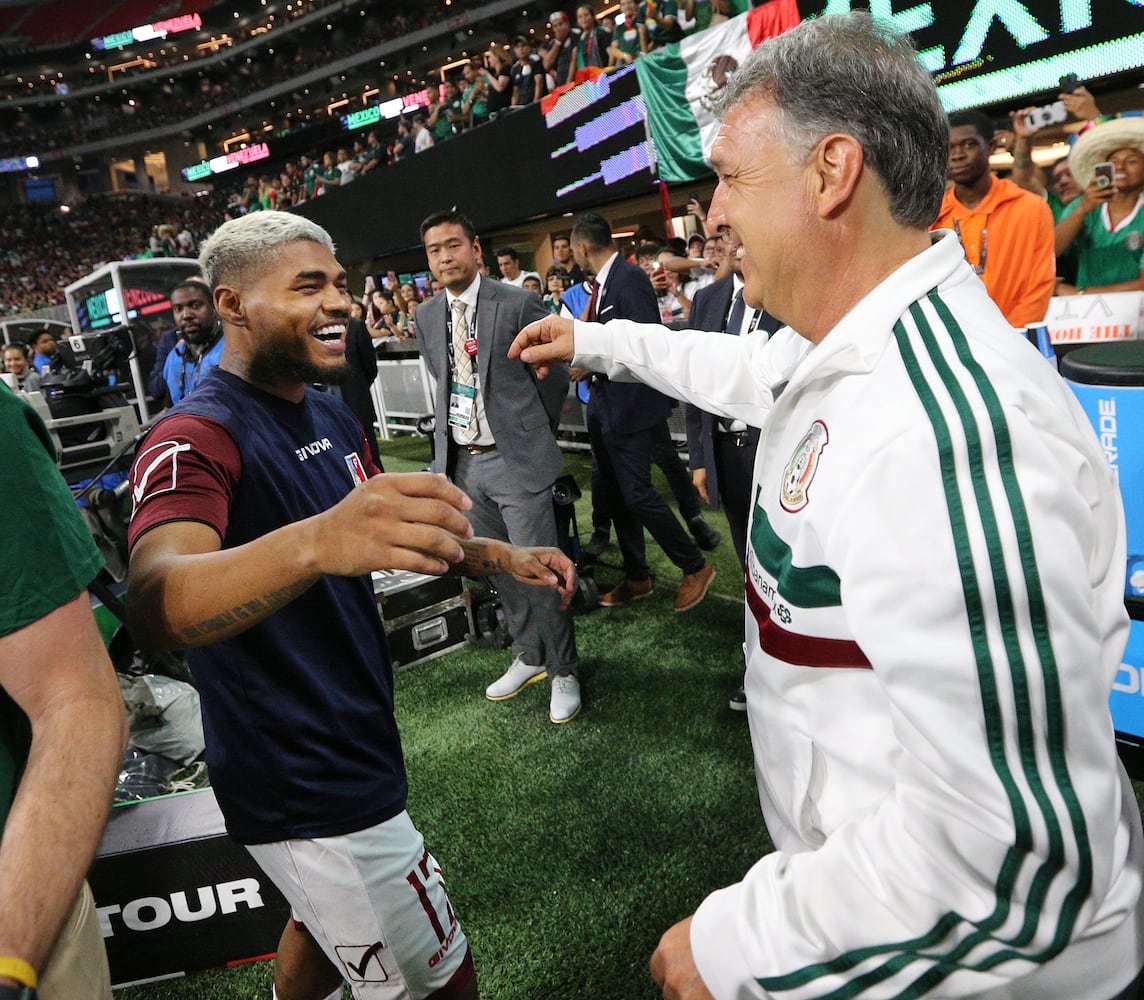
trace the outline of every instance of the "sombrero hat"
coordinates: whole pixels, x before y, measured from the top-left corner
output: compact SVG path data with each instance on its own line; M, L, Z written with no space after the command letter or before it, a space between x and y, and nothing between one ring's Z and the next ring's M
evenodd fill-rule
M1069 154L1069 169L1080 186L1085 189L1094 178L1094 168L1097 163L1106 162L1111 154L1120 149L1132 148L1144 155L1144 116L1130 116L1116 119L1096 125L1080 135Z

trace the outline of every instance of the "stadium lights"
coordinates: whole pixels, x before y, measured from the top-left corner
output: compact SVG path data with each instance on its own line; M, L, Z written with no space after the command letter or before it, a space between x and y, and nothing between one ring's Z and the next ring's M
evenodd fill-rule
M457 67L466 65L470 62L468 58L461 58L442 66L439 71L443 82L445 77L445 75L448 71Z

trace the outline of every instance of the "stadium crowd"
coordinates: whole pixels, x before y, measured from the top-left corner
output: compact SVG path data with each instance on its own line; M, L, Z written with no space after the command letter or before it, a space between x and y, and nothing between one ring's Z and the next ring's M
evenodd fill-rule
M449 4L407 5L384 19L372 16L304 26L274 44L265 58L240 54L196 73L183 72L158 83L133 88L128 76L120 93L84 97L81 90L60 104L21 109L0 139L0 155L20 155L66 148L99 137L122 135L175 125L216 108L224 110L252 95L389 40L454 17L467 5L451 0ZM446 120L452 131L488 120L507 106L530 103L556 87L574 81L577 71L623 66L647 51L709 26L714 20L737 12L743 0L686 0L678 8L675 0L624 0L619 15L596 20L591 4L576 8L574 25L570 14L559 10L550 15L551 33L532 51L533 35L524 24L506 48L496 45L476 61L475 69L449 77L468 109L451 108ZM329 114L324 99L296 116L280 108L271 114L285 129L303 128ZM7 94L9 109L24 93ZM443 134L430 128L436 140Z

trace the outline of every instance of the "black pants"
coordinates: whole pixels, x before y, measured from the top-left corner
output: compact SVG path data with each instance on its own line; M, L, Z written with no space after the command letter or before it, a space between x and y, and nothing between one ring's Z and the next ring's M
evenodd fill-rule
M702 515L702 507L699 495L692 482L690 474L669 434L657 437L653 443L654 450L650 460L661 469L675 499L681 515L688 523ZM605 535L609 534L613 519L613 512L609 509L606 493L601 487L599 469L595 456L596 448L593 444L592 481L592 515L593 531Z
M733 434L715 431L714 456L717 474L718 500L727 518L735 551L740 563L746 565L747 528L752 500L752 488L755 447L745 433Z
M599 496L612 519L623 558L626 577L633 580L646 580L649 575L643 531L645 527L672 562L685 574L697 572L704 564L705 558L664 499L651 483L651 455L666 442L670 448L670 434L665 421L649 429L628 434L603 433L597 422L589 418L589 429L593 452L593 496Z

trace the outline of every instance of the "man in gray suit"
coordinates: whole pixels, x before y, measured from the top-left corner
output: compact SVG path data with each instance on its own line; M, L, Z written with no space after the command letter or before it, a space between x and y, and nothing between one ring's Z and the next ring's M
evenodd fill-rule
M569 383L566 367L540 381L530 367L507 357L508 347L522 327L548 314L537 295L480 276L481 245L470 220L454 209L435 213L425 219L419 228L431 270L446 290L418 308L418 337L424 362L435 382L435 456L437 471L445 471L470 497L474 506L467 514L477 533L523 545L557 545L557 534L550 487L563 470L563 457L554 438ZM486 689L486 697L495 701L511 698L531 683L551 676L550 720L555 723L567 722L577 714L581 704L574 630L570 612L560 610L558 594L531 594L508 575L494 577L513 639L514 660L505 674Z

